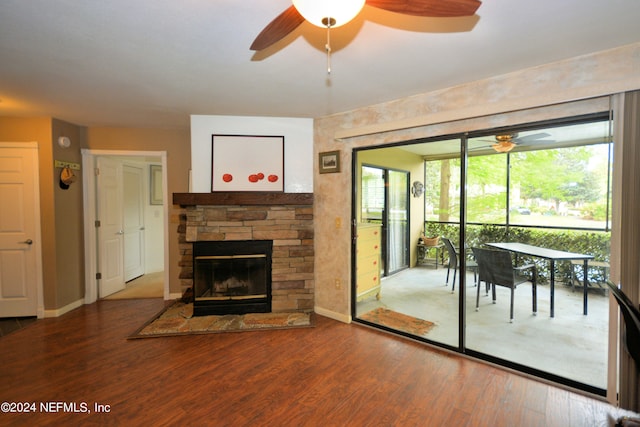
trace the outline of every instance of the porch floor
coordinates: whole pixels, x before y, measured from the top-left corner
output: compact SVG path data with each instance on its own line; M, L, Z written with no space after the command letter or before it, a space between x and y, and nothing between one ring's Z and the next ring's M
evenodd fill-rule
M515 290L514 322L509 324L510 289L497 286L497 303L492 305L491 296L486 296L483 282L480 294L480 308L476 311L476 288L473 283L473 273L467 272L466 303L467 312L466 341L467 348L534 368L599 388L606 389L609 314L610 304L608 294L590 291L588 297L588 315L583 315L583 289L577 289L573 293L571 287L559 282L555 287L555 318L550 317L549 284L538 285L538 315L532 315L531 284L525 283ZM445 283L447 268L429 266L418 266L383 279L379 301L373 295L358 302L357 313L362 314L377 307L382 307L433 322L437 325L425 335L428 340L458 346L458 308L459 292L457 284L455 293L451 292L451 277L447 287Z

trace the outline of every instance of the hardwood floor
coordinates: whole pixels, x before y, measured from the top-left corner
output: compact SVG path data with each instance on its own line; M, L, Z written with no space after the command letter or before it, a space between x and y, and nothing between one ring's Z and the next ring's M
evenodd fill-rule
M58 318L41 320L0 339L0 402L36 402L37 413L0 414L0 425L131 425L302 426L588 426L613 425L613 421L622 411L602 402L410 341L354 324L348 325L318 315L316 328L215 334L127 340L128 336L165 305L160 299L102 301L80 308ZM84 402L92 413L76 412L42 413L41 402L75 403L81 412ZM109 405L109 413L95 413L94 404Z
M36 321L37 320L35 316L30 317L22 317L4 318L0 318L0 337L7 335L24 327Z

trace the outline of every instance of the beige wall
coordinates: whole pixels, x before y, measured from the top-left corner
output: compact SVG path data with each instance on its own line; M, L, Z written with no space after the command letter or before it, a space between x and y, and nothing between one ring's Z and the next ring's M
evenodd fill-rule
M190 133L188 129L164 129L100 128L96 127L87 129L87 148L94 150L145 151L167 151L167 177L169 198L166 202L171 204L172 194L188 192L188 178L191 162ZM180 294L179 268L178 263L180 258L177 233L179 208L170 204L169 235L169 265L164 267L169 269L170 279L169 289L171 293Z
M77 174L79 180L67 190L63 190L58 186L60 169L54 169L54 160L80 162L80 149L84 147L84 128L47 117L41 118L22 118L0 117L0 141L9 142L38 142L39 168L39 187L40 192L44 306L45 310L55 310L80 300L84 294L84 258L82 242L83 237L82 212L82 195L81 172ZM58 137L64 135L70 137L72 144L68 149L61 149L56 142Z
M352 173L351 156L353 148L377 146L388 143L516 124L606 110L609 106L608 97L565 105L561 102L585 99L640 88L640 43L529 69L431 93L424 94L317 119L314 123L314 157L325 151L341 150L341 173L319 174L317 164L314 173L314 210L316 243L316 311L339 320L349 321L351 312L351 231L350 227L352 188L351 181ZM335 287L336 279L340 279L347 286Z
M60 189L59 180L60 169L55 167L51 179L53 186L55 218L55 273L57 294L54 308L60 308L72 303L76 302L84 297L85 266L83 241L84 237L83 194L82 175L88 171L74 171L76 177L76 182L70 185L68 189ZM57 160L81 164L81 148L85 148L86 134L86 128L77 126L57 119L52 119L52 139L53 161ZM57 142L59 136L66 136L70 138L72 145L68 148L61 148Z

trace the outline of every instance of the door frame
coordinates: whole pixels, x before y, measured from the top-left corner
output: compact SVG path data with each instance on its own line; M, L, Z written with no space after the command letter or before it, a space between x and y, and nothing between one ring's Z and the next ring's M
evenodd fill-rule
M95 226L96 214L96 189L95 158L99 156L148 157L160 157L162 166L162 185L164 220L163 230L164 238L164 300L170 299L169 284L170 271L169 256L169 207L167 171L167 151L136 151L114 150L81 149L83 171L94 171L94 173L83 173L83 180L84 237L85 261L85 304L90 304L98 300L98 283L96 277L98 272L97 251L97 235Z
M40 165L39 146L38 142L32 142L0 142L0 149L7 148L30 149L34 160L33 165L34 193L33 197L34 209L34 234L34 242L32 246L35 253L36 271L36 296L37 300L36 313L37 319L45 318L43 272L43 261L42 250L43 244L42 240L41 223L40 186Z

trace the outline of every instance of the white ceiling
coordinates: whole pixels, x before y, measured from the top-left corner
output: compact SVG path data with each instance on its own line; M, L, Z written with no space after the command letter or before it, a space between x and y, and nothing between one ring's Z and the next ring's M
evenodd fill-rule
M301 117L318 117L430 91L584 54L640 41L640 0L485 0L473 18L419 18L400 15L367 6L353 22L332 31L332 74L326 75L325 30L305 23L287 37L261 53L248 50L253 40L266 25L291 4L289 0L6 0L0 1L0 116L51 116L83 126L188 127L190 114Z

